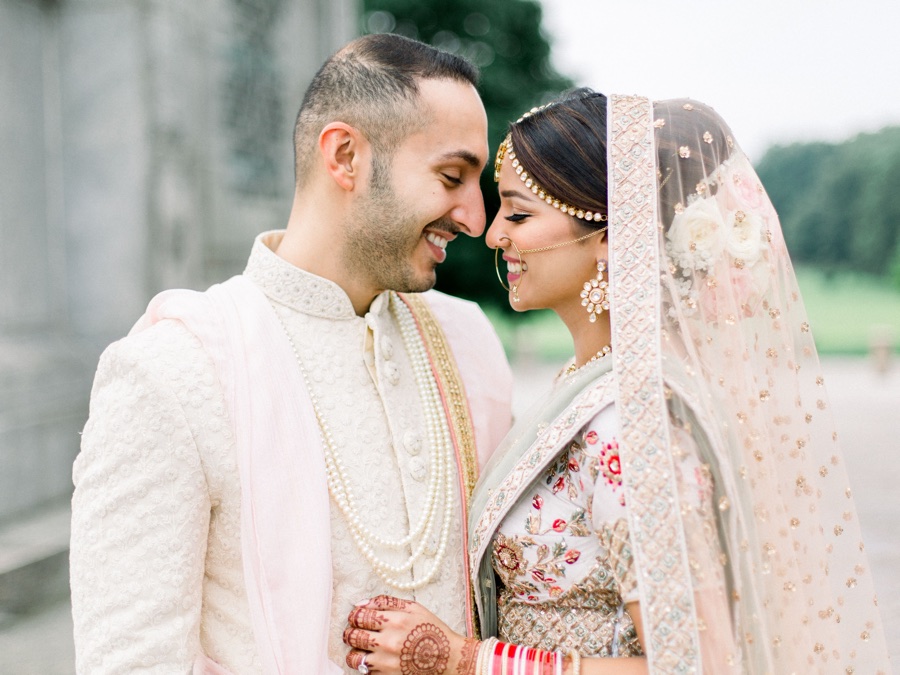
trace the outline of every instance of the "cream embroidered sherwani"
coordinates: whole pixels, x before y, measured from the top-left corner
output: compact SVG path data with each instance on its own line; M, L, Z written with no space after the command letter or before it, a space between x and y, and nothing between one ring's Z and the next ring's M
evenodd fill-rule
M240 480L232 425L215 368L199 341L178 322L164 320L111 346L102 357L92 393L91 412L75 468L71 568L78 672L188 672L200 651L234 673L262 673L249 616L241 557ZM348 297L336 284L298 269L272 253L279 234L259 237L244 274L263 290L296 347L357 496L364 526L388 539L402 539L425 505L430 467L424 413L408 356L386 292L375 299L365 317L356 316ZM356 601L383 592L414 599L433 610L456 631L465 632L466 575L461 552L464 527L456 491L448 551L432 584L404 594L384 584L356 548L343 514L334 506L331 510L333 590L330 624L329 657L342 666L347 649L340 640L347 615ZM510 375L500 345L491 331L492 342L476 346L486 356L484 377L508 398ZM487 322L470 303L459 302L459 322ZM408 580L420 578L430 570L432 557L417 562ZM410 554L400 550L392 560L385 551L378 554L394 564ZM297 598L298 612L303 612L303 598Z

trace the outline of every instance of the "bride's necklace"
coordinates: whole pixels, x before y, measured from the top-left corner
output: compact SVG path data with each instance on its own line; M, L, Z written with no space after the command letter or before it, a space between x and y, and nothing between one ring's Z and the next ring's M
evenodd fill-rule
M574 361L566 370L564 375L569 376L590 363L594 362L603 358L611 353L611 347L607 344L583 364L577 367Z
M446 552L452 519L455 471L454 452L438 387L433 375L429 359L411 311L395 294L390 293L390 309L398 323L404 345L409 355L425 417L430 451L429 473L425 507L416 526L403 539L393 540L383 537L363 524L360 515L366 508L358 506L352 485L348 479L344 464L322 412L318 397L311 386L311 380L292 337L281 317L276 313L288 339L308 390L323 440L326 470L329 491L349 526L354 542L381 580L397 590L415 590L430 583L437 574ZM431 568L420 579L410 582L400 581L397 576L409 570L423 554L434 556ZM376 549L399 549L411 546L411 553L402 564L392 565L376 555ZM439 542L436 553L426 549L436 534Z

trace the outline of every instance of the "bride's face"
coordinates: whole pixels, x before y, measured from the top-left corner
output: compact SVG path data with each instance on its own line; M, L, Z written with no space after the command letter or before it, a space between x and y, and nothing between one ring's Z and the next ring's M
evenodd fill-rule
M606 258L605 236L601 235L552 250L528 253L523 251L535 249L571 241L590 232L589 228L579 225L577 220L541 200L526 187L507 160L502 164L498 187L501 200L500 208L486 235L488 247L502 249L502 259L506 262L499 267L509 287L517 286L519 302L515 302L510 290L510 306L519 311L546 308L552 309L562 316L571 312L586 313L581 304L580 293L585 282L596 276L596 265L598 258ZM515 247L522 251L521 265Z

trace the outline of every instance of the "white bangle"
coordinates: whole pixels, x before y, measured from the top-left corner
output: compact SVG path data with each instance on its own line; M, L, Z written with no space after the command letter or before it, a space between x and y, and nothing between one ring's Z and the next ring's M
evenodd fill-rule
M499 640L493 637L489 637L481 643L477 660L476 675L491 675L492 671L492 662L493 648Z
M572 669L570 675L580 675L581 669L581 656L578 650L571 652L570 656L572 664Z

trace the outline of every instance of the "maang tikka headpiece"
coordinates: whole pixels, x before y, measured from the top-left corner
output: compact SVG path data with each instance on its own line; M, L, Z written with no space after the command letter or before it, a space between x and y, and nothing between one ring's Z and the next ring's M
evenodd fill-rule
M499 145L495 159L494 172L494 182L499 182L500 172L504 159L508 157L514 170L527 188L540 199L557 209L581 220L602 222L608 220L606 215L572 206L551 195L530 176L517 157L511 138L509 133ZM542 110L555 104L551 103L543 106L533 108L517 120L516 124L520 123L525 119Z

